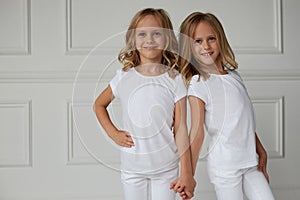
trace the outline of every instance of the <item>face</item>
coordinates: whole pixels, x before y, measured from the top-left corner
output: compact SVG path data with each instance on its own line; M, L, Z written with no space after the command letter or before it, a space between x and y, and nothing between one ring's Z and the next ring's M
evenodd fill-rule
M212 27L206 22L201 22L197 25L193 38L193 44L192 46L193 54L197 61L202 65L210 68L213 67L221 67L220 54L220 52L218 44L217 37Z
M136 43L136 47L139 53L141 62L140 64L155 63L161 63L162 55L163 50L166 42L166 40L162 27L160 23L156 18L156 17L152 15L148 15L141 19L137 25L136 30L135 37Z

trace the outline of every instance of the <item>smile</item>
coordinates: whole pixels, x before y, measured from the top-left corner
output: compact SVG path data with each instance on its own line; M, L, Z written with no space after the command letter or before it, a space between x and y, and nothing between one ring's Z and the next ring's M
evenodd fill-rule
M202 53L199 55L206 56L210 56L214 53L212 52L204 52L206 53Z
M142 48L149 50L157 49L157 46L147 46Z

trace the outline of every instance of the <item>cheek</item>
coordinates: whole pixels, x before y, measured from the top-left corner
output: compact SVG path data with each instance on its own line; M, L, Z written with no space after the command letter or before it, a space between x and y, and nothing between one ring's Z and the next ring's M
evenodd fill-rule
M159 37L155 39L156 43L160 45L161 46L165 46L166 42L166 39L163 37Z
M214 49L216 50L214 50L215 52L215 56L218 57L220 56L220 50L218 45L216 45Z
M143 42L143 41L137 38L136 38L135 42L135 46L138 48L142 46Z
M198 44L194 44L196 45L193 45L192 52L195 54L201 53L200 52L202 49L201 45Z
M219 45L217 43L213 43L212 46L215 50L216 51L220 52L218 51L220 51Z

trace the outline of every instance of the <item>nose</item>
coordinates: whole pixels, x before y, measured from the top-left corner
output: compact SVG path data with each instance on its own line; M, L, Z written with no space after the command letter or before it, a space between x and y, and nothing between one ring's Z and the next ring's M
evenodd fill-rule
M154 43L153 42L153 36L150 34L148 34L146 38L146 42L150 44Z
M202 47L205 51L206 50L210 48L209 42L205 41L203 41L202 43Z

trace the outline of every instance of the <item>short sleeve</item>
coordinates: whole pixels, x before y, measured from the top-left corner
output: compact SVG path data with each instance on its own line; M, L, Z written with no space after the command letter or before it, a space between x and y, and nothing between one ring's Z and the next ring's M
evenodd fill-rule
M229 71L229 73L231 73L233 77L237 80L241 82L243 82L243 80L241 76L238 71L234 70L233 71Z
M115 98L116 97L117 99L118 95L117 87L119 83L122 78L123 71L121 70L123 69L118 69L120 70L117 70L115 75L109 83L110 86L113 94Z
M176 83L175 93L175 97L174 101L175 103L184 97L188 96L187 95L187 87L185 85L182 77L181 74L180 74L175 77Z
M188 89L188 96L194 96L200 99L206 104L207 104L208 100L208 92L206 84L203 80L202 77L198 82L198 75L194 75L191 80Z

